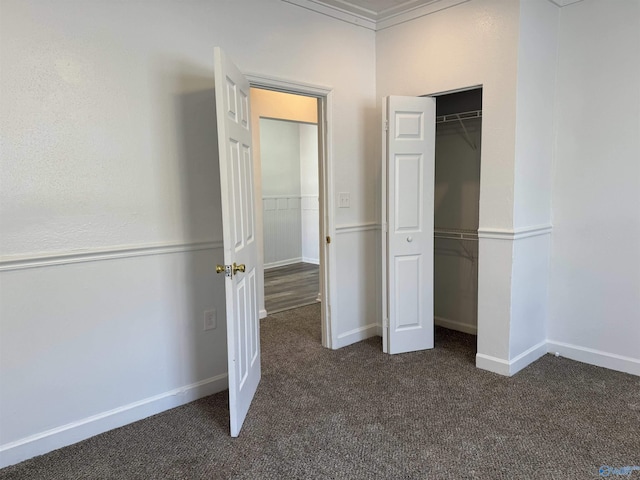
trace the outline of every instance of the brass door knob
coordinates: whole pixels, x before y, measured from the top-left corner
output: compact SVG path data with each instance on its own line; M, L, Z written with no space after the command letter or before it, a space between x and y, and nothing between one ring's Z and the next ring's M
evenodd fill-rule
M236 265L236 264L234 261L233 267L233 271L234 275L237 274L238 270L240 272L245 272L245 264Z
M216 274L225 273L225 265L217 265L216 268Z

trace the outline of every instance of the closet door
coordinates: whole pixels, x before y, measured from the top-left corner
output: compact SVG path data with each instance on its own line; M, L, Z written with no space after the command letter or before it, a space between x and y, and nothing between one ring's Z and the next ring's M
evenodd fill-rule
M385 99L385 135L383 175L383 230L383 285L385 318L383 332L383 351L393 354L434 348L433 299L433 236L435 153L435 99L427 97L408 97L390 96Z

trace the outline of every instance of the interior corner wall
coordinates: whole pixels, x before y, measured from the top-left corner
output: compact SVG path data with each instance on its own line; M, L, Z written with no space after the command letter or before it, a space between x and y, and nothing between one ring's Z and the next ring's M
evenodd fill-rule
M518 55L514 189L514 235L506 241L512 242L513 256L511 319L509 349L509 360L518 364L510 366L512 374L546 353L546 327L548 315L548 299L551 217L551 199L554 127L555 88L557 65L558 28L560 8L551 2L522 1L520 7L520 25L518 43Z
M44 2L36 0L3 0L0 21L0 133L2 140L0 204L0 291L2 295L0 318L0 466L10 464L225 388L226 374L223 280L214 274L216 263L223 263L213 82L213 47L219 44L242 71L332 88L333 107L331 149L333 177L339 182L347 178L352 207L335 212L337 225L362 225L374 219L377 187L368 173L379 163L375 154L375 33L277 0L238 0L231 2L115 2L108 0L85 2ZM359 328L371 322L361 305L376 293L375 279L361 282L360 297L343 296L344 285L368 274L364 265L355 264L356 271L336 272L338 297L331 313L339 325L348 315L347 329ZM219 327L203 331L203 312L215 308ZM348 245L335 242L336 256L352 256ZM354 238L376 245L359 232Z
M594 0L585 0L562 8L560 17L559 60L556 97L557 103L556 159L553 180L553 230L551 248L550 309L548 331L549 349L569 358L640 375L640 161L640 2L633 0L621 0L613 3Z
M478 355L492 365L501 367L509 358L509 328L511 309L511 279L512 249L510 243L502 240L503 232L513 232L515 126L519 19L519 2L505 2L501 0L475 0L403 24L379 31L376 37L377 64L376 73L378 98L389 95L425 95L477 86L483 86L483 108L480 213L479 228L482 234L479 243ZM378 114L382 109L378 102ZM487 363L478 365L487 368Z

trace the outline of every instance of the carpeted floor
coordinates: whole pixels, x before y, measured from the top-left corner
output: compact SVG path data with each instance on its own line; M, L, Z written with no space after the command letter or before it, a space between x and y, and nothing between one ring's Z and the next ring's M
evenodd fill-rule
M273 315L262 321L263 378L239 439L229 438L227 394L223 392L0 471L0 479L292 479L598 479L601 465L616 467L640 465L640 378L547 355L510 379L474 368L475 337L443 329L436 330L436 348L430 351L393 356L382 354L379 337L333 352L320 347L319 304ZM628 478L640 478L640 471L633 471Z

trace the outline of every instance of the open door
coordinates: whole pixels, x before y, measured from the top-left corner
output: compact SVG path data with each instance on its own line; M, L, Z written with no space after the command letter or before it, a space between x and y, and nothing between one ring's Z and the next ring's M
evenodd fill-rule
M433 235L435 155L435 99L428 97L409 97L391 96L384 99L384 109L383 182L382 234L383 256L383 348L384 352L393 354L434 348L433 296Z
M231 436L238 436L261 377L258 307L257 303L256 276L257 248L255 238L253 167L251 145L249 91L249 83L221 49L216 46L214 53L216 111L218 135L224 251L224 266L218 266L217 271L225 274L230 424Z

